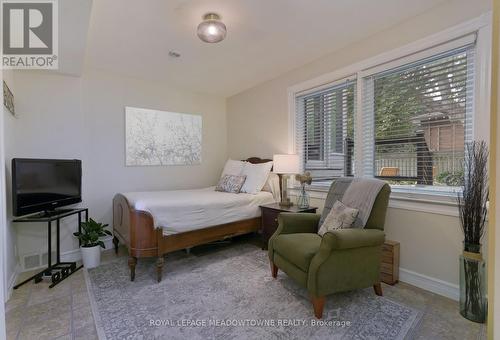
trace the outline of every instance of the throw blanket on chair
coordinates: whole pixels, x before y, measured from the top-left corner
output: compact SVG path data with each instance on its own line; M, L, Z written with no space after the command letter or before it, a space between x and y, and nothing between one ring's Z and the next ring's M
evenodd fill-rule
M351 183L345 191L341 201L348 207L359 209L358 215L353 225L356 228L364 228L370 215L375 200L385 183L384 181L376 179L356 178Z
M321 226L331 210L336 201L343 201L343 197L345 192L350 185L353 180L353 177L343 177L335 180L332 184L329 190L325 203L321 217L319 222L319 226Z

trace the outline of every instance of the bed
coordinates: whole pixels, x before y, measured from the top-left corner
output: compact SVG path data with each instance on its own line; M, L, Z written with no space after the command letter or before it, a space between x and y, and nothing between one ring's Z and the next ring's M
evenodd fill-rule
M276 189L268 191L261 191L255 195L242 193L236 194L215 191L213 187L200 189L168 191L121 193L115 195L113 202L113 241L116 252L120 242L127 246L129 254L128 264L130 269L130 278L132 282L135 277L135 269L138 258L147 257L156 257L157 281L161 282L164 255L171 252L240 235L259 231L261 226L260 220L260 205L276 202ZM245 160L254 164L268 162L272 160L253 157Z

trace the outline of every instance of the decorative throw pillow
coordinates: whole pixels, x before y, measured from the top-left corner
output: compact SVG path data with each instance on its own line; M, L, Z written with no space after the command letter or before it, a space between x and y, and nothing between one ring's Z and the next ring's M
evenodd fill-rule
M239 193L245 181L246 177L246 176L224 175L223 175L221 179L219 181L214 191L218 191L232 193Z
M334 204L330 212L325 219L318 232L319 235L322 236L327 232L332 231L339 229L351 228L360 210L348 207L341 202L337 200Z
M256 164L248 163L248 162L244 164L243 170L241 175L245 175L246 179L241 191L242 192L253 194L256 194L261 191L265 184L272 167L273 163L271 162Z
M239 176L242 174L243 168L246 162L237 160L228 159L224 167L222 174L221 173L221 178L225 175L230 175Z

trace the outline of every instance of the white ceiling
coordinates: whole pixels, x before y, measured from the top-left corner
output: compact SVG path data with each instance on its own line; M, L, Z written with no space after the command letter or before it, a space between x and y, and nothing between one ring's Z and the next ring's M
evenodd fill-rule
M177 86L193 91L228 96L235 94L300 66L419 14L446 0L214 0L99 0L93 1L86 55L86 66L140 78L169 81ZM205 44L196 37L196 28L203 14L213 11L220 14L228 30L226 41L216 44ZM170 49L181 53L181 57L175 60L168 56Z

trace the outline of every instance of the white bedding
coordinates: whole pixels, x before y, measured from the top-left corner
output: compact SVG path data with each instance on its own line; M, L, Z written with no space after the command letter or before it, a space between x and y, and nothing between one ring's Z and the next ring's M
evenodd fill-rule
M165 191L137 192L122 193L134 209L147 211L153 216L155 228L163 228L163 234L167 235L179 233L256 217L261 215L259 205L272 203L276 201L270 192L262 191L254 195L243 193L238 194L214 191L214 187L200 189Z

